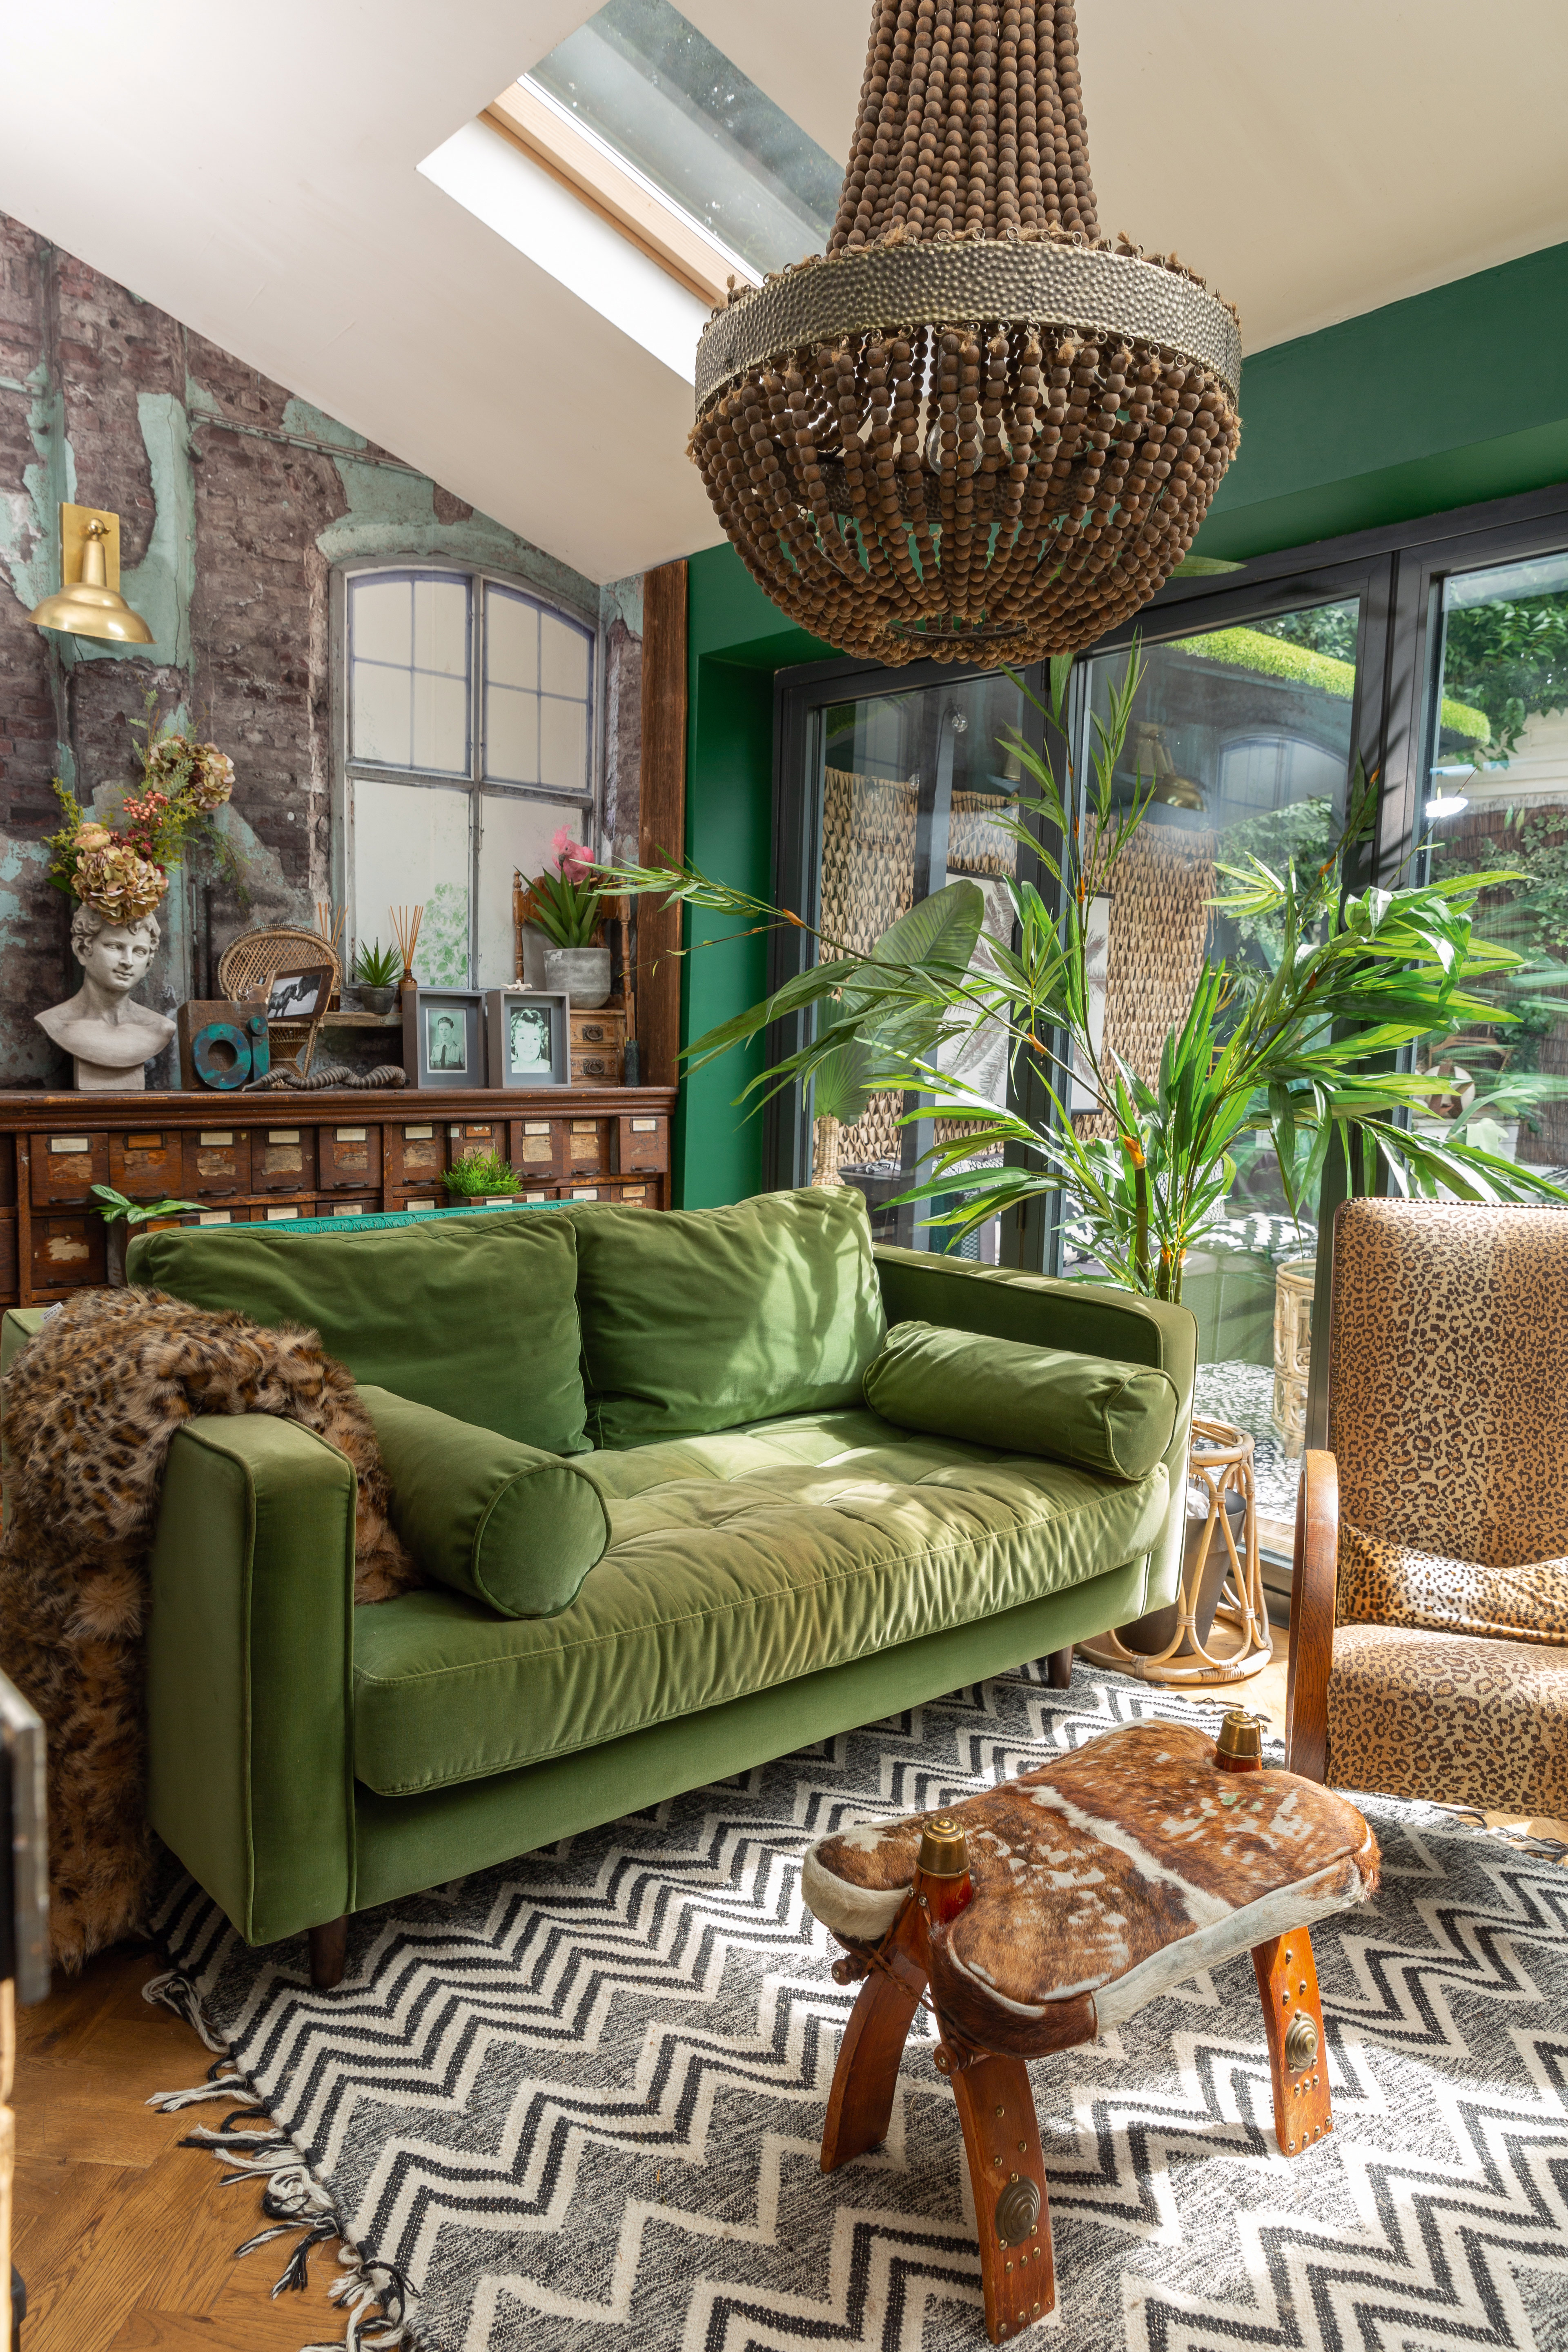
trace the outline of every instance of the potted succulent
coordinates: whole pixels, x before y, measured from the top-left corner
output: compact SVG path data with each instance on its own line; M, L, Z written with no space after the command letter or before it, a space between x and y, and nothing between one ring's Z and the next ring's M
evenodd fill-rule
M106 1229L106 1275L110 1286L125 1286L125 1260L129 1239L142 1223L187 1213L197 1213L200 1203L169 1197L153 1203L136 1203L110 1186L96 1183L89 1189L100 1198L92 1206L104 1221Z
M359 946L354 970L360 1002L365 1012L385 1018L396 1006L405 961L400 948L383 949L378 938L373 944Z
M517 1195L521 1190L521 1179L510 1163L493 1152L477 1149L459 1157L446 1172L442 1181L454 1206L461 1201L489 1207Z
M592 1009L604 1004L611 990L611 960L609 949L595 944L603 919L597 863L591 850L574 839L564 824L552 836L550 867L529 883L523 918L542 930L549 943L544 955L545 984L549 990L566 992L574 1008Z

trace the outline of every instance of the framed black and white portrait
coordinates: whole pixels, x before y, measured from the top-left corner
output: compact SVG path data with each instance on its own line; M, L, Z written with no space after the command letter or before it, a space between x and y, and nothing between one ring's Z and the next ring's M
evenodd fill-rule
M416 987L403 990L404 1063L409 1085L421 1088L474 1089L487 1086L482 991Z
M489 1085L510 1089L565 1085L570 1079L569 999L564 992L513 988L491 989L485 995Z

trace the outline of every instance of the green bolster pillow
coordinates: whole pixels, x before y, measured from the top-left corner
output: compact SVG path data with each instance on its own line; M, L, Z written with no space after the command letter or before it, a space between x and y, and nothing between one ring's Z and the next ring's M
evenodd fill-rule
M392 1491L391 1522L426 1575L510 1618L549 1616L566 1607L607 1546L607 1510L598 1486L572 1459L545 1452L374 1386L361 1386L357 1392L373 1419Z
M908 1320L893 1326L865 1376L865 1400L876 1412L893 1423L997 1450L1053 1459L1129 1482L1145 1477L1165 1455L1174 1433L1180 1399L1172 1378L1161 1370L1063 1349L1055 1349Z

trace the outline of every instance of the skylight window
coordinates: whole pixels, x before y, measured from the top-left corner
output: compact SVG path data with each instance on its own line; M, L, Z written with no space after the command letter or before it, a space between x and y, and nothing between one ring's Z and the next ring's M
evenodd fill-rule
M523 84L575 121L757 277L825 248L836 215L842 169L667 0L606 0L606 4L523 77Z

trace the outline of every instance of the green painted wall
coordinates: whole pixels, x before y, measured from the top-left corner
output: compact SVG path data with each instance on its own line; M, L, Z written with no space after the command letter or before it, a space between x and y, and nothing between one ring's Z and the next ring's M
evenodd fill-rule
M764 895L771 885L773 673L780 667L826 657L832 649L784 620L728 545L699 553L689 565L689 740L686 853L703 871ZM762 1187L762 1120L733 1100L762 1062L760 1045L748 1055L734 1053L685 1082L677 1135L678 1199L686 1208L716 1205L748 1197ZM689 909L682 978L682 1038L685 1043L757 1000L766 990L767 938L740 938L730 919Z
M1488 499L1519 494L1568 478L1568 245L1562 245L1259 353L1244 363L1242 445L1196 544L1203 553L1238 560ZM784 620L726 544L690 559L688 854L707 871L757 891L767 890L771 858L773 670L832 653ZM745 1197L762 1184L761 1123L731 1107L761 1052L747 1065L735 1054L687 1085L677 1153L685 1205L710 1205ZM765 990L766 940L753 939L700 949L684 967L683 1037L688 1040L754 1002ZM706 916L689 919L692 947L731 928Z
M1568 478L1568 244L1563 244L1264 351L1243 363L1241 448L1214 501L1194 551L1237 560L1547 486Z

